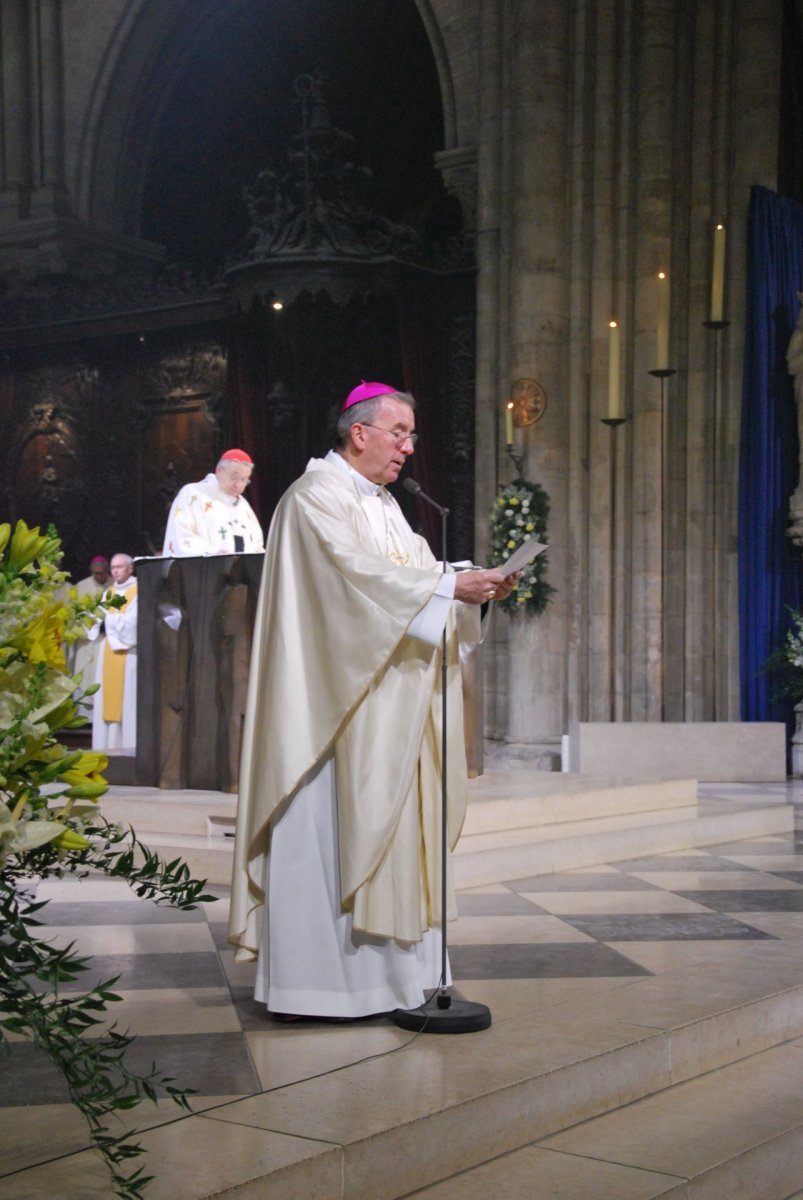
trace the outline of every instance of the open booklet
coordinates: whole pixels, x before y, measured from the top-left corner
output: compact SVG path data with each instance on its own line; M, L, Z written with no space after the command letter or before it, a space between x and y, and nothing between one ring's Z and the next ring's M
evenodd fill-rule
M531 538L526 541L504 562L498 565L498 569L502 571L507 575L515 573L519 571L542 552L548 548L547 544L538 542L535 538ZM457 571L468 570L479 570L486 569L468 560L451 563L452 568Z
M530 538L517 548L508 559L497 567L507 575L518 572L542 552L547 549L547 545L539 542L535 538Z

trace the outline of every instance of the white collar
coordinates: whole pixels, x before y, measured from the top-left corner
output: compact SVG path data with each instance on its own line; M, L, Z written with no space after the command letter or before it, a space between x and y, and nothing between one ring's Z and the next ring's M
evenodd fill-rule
M351 476L358 491L364 495L379 495L383 490L382 485L372 482L355 470L342 455L333 450L329 450L324 460L334 465Z

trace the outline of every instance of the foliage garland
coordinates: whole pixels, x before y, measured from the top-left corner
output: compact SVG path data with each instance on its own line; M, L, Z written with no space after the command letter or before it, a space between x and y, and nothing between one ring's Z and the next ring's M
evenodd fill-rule
M547 520L549 512L549 497L540 485L519 478L502 488L495 501L491 517L491 544L489 566L502 565L525 540L534 537L541 542L547 542ZM524 568L517 587L511 595L497 605L513 613L525 612L536 616L545 610L551 594L556 590L546 581L548 552L544 551Z
M179 859L166 864L139 842L134 832L107 823L97 811L97 800L107 789L105 755L70 750L58 741L58 731L85 724L77 705L97 687L82 690L80 677L67 674L63 646L83 634L111 607L120 607L117 597L104 602L70 592L65 600L67 577L59 568L62 547L52 527L45 536L19 520L12 534L10 523L0 524L0 1046L10 1034L27 1036L42 1048L64 1077L71 1099L88 1122L91 1140L107 1164L115 1193L125 1200L139 1200L150 1179L142 1166L126 1174L128 1162L143 1152L134 1132L112 1130L107 1119L132 1109L145 1098L156 1101L158 1087L187 1111L189 1094L153 1068L146 1076L129 1071L122 1056L133 1038L113 1025L98 1036L108 1005L121 999L112 990L117 978L105 980L83 994L61 994L60 988L87 970L90 961L76 953L72 944L60 951L41 936L39 917L47 902L35 900L35 884L44 879L94 870L127 881L138 895L187 910L212 899Z
M763 664L761 670L776 679L772 698L776 701L789 700L795 705L803 701L803 612L797 609L787 608L793 624L787 631L783 645L774 651Z

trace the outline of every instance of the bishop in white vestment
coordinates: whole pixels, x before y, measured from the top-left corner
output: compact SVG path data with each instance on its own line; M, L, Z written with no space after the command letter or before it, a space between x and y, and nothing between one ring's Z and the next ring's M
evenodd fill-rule
M440 913L441 639L447 629L449 843L454 846L464 818L466 769L457 626L454 600L465 601L478 637L480 602L508 594L515 582L496 569L444 574L424 540L414 533L384 485L395 480L414 447L414 400L383 384L362 384L349 395L339 421L336 451L312 462L279 502L270 530L254 638L242 756L229 937L239 962L258 958L257 996L273 1013L348 1018L418 1005L439 982L441 964Z
M171 505L164 538L163 553L165 557L175 557L262 552L264 545L263 531L255 514L243 494L250 481L254 462L244 450L232 449L224 452L215 470L198 483L190 483L181 488Z

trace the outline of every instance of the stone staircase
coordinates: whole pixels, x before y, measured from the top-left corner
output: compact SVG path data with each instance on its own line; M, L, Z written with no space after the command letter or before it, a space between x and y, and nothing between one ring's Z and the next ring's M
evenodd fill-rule
M514 986L507 1001L497 993L491 1029L462 1037L410 1037L394 1029L364 1028L362 1051L350 1065L333 1062L338 1029L289 1029L276 1061L303 1063L296 1080L259 1095L230 1102L144 1135L149 1167L156 1174L151 1200L211 1200L211 1196L281 1200L399 1200L421 1195L429 1200L484 1200L493 1195L525 1200L787 1200L803 1178L803 1102L800 1066L803 1060L803 944L789 959L787 944L755 943L756 969L751 979L729 987L726 970L712 988L711 973L701 967L677 973L670 987L654 978L590 983L587 998L527 1012L517 1005ZM205 1184L199 1154L211 1162L227 1158L225 1175ZM178 1168L196 1164L180 1194L174 1188ZM316 1049L326 1056L315 1071Z
M693 779L642 781L534 771L521 767L492 771L470 782L468 814L455 856L455 886L463 888L634 857L760 836L791 829L792 811L787 804L709 799L698 803L697 784ZM182 856L195 876L220 884L229 884L237 796L215 792L177 791L112 786L100 805L107 819L132 825L145 844L167 857Z

